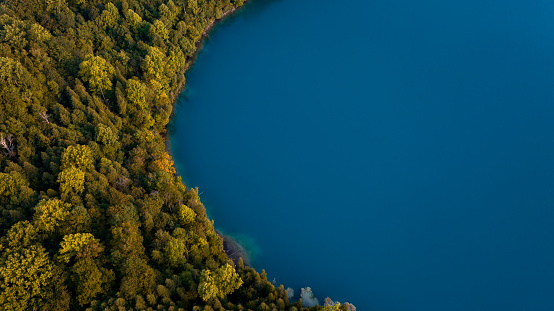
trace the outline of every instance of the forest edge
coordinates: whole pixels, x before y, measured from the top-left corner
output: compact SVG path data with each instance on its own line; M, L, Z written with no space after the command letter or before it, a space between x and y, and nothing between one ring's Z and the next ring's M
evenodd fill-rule
M222 16L218 19L213 19L204 30L201 37L195 42L196 49L193 55L186 59L184 68L180 75L183 75L191 68L202 49L205 39L209 37L209 34L217 24L223 21L237 11L237 9L241 9L249 0L244 0L243 6L238 7L234 7L222 13ZM221 237L224 251L231 260L237 265L241 257L245 265L250 267L251 265L250 259L246 250L241 244L230 236L223 234L216 229L217 235ZM184 89L186 86L186 79L183 78L177 89L171 94L172 110L170 120L174 118L176 107L176 102L179 95ZM170 132L170 128L166 128L165 137L164 136L166 151L173 159L173 154L171 148L169 133ZM183 181L186 187L191 186L186 184L184 180ZM171 120L168 126L169 127L171 126Z

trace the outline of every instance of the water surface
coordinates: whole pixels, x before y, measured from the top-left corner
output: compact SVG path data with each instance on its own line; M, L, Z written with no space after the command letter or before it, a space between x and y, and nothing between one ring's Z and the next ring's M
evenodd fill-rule
M217 228L242 238L253 253L254 266L287 287L311 287L320 300L326 297L354 303L361 310L554 310L554 5L553 1L477 0L433 1L380 0L368 1L293 0L270 1L254 0L240 13L213 31L188 78L187 90L179 97L171 142L179 172L190 186L198 186Z

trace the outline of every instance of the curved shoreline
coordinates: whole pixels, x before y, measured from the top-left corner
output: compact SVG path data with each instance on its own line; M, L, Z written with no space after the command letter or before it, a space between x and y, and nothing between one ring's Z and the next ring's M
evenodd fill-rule
M173 160L173 153L171 149L170 138L169 131L171 127L171 123L174 117L176 109L176 102L179 95L186 87L186 80L184 77L185 73L191 68L202 49L205 39L209 37L209 32L213 30L215 26L233 15L236 11L244 6L244 5L251 0L244 0L242 6L233 8L223 13L220 18L211 20L203 31L202 35L196 43L196 49L193 55L185 60L185 65L183 70L181 73L181 81L179 85L170 95L172 102L172 110L169 123L166 129L165 136L165 150ZM245 266L250 266L250 259L246 250L243 246L230 236L221 233L221 232L214 228L217 234L222 240L223 249L227 256L237 265L241 257ZM182 183L188 188L189 186L182 179Z
M222 240L223 246L223 250L232 261L237 265L242 258L244 266L251 266L250 258L249 258L247 250L239 243L235 239L228 235L223 234L219 230L215 229L215 231Z

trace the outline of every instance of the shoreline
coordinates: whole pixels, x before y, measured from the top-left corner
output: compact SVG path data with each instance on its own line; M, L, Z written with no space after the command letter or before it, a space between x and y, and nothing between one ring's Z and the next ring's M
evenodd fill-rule
M222 233L218 230L214 228L217 235L222 239L223 245L223 249L229 258L233 261L235 265L238 265L240 259L242 258L244 266L251 266L250 259L246 250L243 246L230 236L226 235Z
M243 7L252 0L244 0L243 5L239 7L235 7L223 13L219 19L215 19L211 20L203 31L201 36L195 43L196 49L192 56L185 59L185 64L184 68L180 74L182 79L177 88L169 94L172 101L173 109L170 118L171 120L175 112L175 107L176 101L178 97L182 92L186 86L186 80L183 75L190 69L195 62L197 58L203 47L204 40L209 37L209 32L213 30L216 25L224 21L228 16L232 16L234 12ZM166 143L168 140L168 134L166 130L166 139Z
M244 5L251 0L244 0L243 5L239 7L235 7L223 13L219 19L214 19L210 21L203 31L202 35L196 43L196 49L193 55L185 60L185 65L183 70L180 74L181 81L178 87L174 91L169 94L172 102L172 109L170 117L170 121L163 136L165 140L165 150L173 161L173 153L171 149L170 136L170 132L172 121L174 117L176 109L176 104L178 97L186 87L186 79L184 76L187 71L192 67L203 47L205 39L209 37L209 32L213 30L216 25L224 21L228 17L232 16L236 11L244 6ZM214 227L216 233L222 240L223 249L227 256L237 265L241 257L245 266L250 266L250 259L246 250L243 246L239 244L236 240L229 236L223 234ZM189 187L183 179L180 179L187 189ZM176 175L181 176L181 175L176 173Z

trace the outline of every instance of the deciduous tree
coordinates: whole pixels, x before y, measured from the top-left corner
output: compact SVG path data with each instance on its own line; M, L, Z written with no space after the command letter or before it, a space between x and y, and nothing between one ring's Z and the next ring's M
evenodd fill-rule
M60 184L60 190L66 194L73 191L77 193L81 193L84 190L85 174L83 171L74 167L70 167L65 169L60 173L58 177L58 181Z
M90 90L94 92L100 91L105 101L105 96L103 90L110 90L112 86L111 78L114 73L114 69L110 63L109 63L103 58L99 56L87 55L84 60L80 65L79 75L83 78L84 81L88 82Z
M44 299L49 295L48 290L53 274L53 264L42 246L33 245L27 248L22 248L8 254L4 262L0 267L0 304L3 310L12 311L40 310Z
M202 269L198 291L202 299L205 301L218 297L223 298L237 289L244 283L236 272L234 267L227 263L213 272L207 269L203 270Z
M58 199L44 199L39 202L35 208L34 218L39 228L48 232L55 230L57 226L61 224L69 214L70 204L65 203Z

